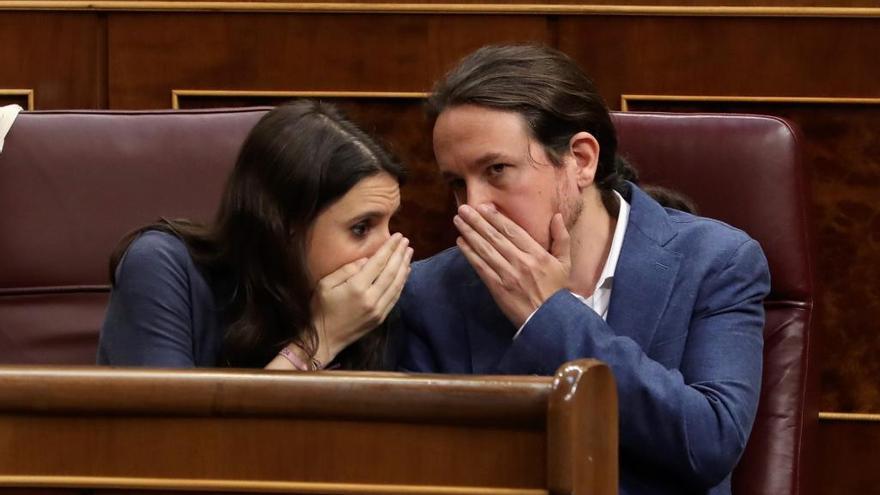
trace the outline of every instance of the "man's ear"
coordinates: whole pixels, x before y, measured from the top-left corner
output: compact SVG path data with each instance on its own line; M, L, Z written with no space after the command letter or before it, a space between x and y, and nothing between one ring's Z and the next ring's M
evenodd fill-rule
M600 147L598 142L593 135L587 132L579 132L570 138L569 147L570 156L576 167L575 171L578 188L581 190L585 189L593 184L598 165L600 151Z

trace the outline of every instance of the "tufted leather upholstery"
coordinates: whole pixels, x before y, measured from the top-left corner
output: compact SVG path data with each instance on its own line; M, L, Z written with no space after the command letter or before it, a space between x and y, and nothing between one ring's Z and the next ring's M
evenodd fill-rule
M98 331L107 305L108 256L122 236L133 228L156 220L161 215L207 219L213 215L226 175L234 163L240 143L266 109L173 112L169 111L137 112L80 111L72 112L22 112L7 136L0 158L0 337L0 363L94 364Z
M785 120L769 117L739 115L661 114L622 113L614 115L619 134L620 150L639 170L642 182L673 188L694 200L701 215L717 218L745 230L760 243L768 259L772 278L772 290L765 304L766 314L763 384L757 419L746 452L734 474L733 485L735 495L806 495L810 489L809 445L817 424L815 366L810 367L810 327L814 318L814 298L806 182L800 158L797 132Z
M123 234L162 215L206 219L211 216L241 141L266 109L126 112L24 112L12 127L0 160L0 363L93 363L97 338L107 299L107 256ZM796 132L783 120L768 117L723 115L682 115L623 113L614 116L619 131L621 152L639 168L643 182L667 186L685 193L697 203L701 213L743 228L761 243L771 265L772 291L766 303L765 362L762 396L757 420L747 451L734 475L736 495L804 495L809 488L806 452L816 421L813 379L808 370L814 294L810 260L805 181L800 163Z

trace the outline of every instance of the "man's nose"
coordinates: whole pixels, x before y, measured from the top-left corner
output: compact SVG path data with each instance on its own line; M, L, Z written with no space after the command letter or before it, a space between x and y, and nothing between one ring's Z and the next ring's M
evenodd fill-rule
M473 208L475 208L479 205L488 203L492 203L492 198L491 193L488 188L480 185L469 186L467 188L465 195L466 195L464 203Z

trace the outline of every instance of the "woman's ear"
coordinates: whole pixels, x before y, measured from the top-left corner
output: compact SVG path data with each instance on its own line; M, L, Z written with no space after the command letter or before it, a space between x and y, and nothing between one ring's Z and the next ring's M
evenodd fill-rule
M600 150L599 143L591 133L581 131L571 137L569 144L569 152L574 163L576 181L579 189L582 190L589 187L593 184L598 164Z

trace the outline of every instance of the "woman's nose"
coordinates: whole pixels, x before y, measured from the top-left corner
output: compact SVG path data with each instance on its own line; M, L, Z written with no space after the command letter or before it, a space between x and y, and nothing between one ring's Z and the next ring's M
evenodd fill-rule
M383 244L391 237L391 233L389 227L385 226L386 227L380 227L381 231L377 232L369 243L366 248L366 255L371 256L380 249Z

